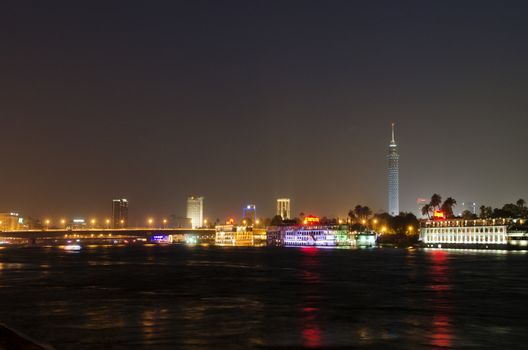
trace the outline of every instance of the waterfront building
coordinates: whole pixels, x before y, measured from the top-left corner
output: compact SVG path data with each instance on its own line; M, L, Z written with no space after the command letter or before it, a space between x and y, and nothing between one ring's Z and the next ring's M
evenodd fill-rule
M287 220L291 218L290 198L280 198L278 199L277 200L277 215L282 217L283 220Z
M472 220L454 219L444 220L442 216L435 213L435 219L431 220L424 220L421 225L419 239L423 246L433 248L496 249L524 249L528 248L528 228L523 219L478 219Z
M83 218L74 218L70 223L69 227L72 229L86 229L87 225L86 220Z
M204 197L200 197L190 196L187 200L187 216L191 221L191 228L199 228L203 227L203 209Z
M23 220L19 215L18 213L14 212L10 212L6 213L0 213L0 231L10 231L17 230L19 229L21 224L23 224Z
M250 223L253 224L255 223L257 218L256 211L256 206L252 204L249 204L243 208L242 218L248 220L250 220Z
M253 246L255 242L254 239L253 231L251 226L243 225L227 224L225 225L217 225L215 228L216 233L215 236L215 244L221 246Z
M399 156L396 141L395 143L394 123L392 123L392 137L391 141L389 145L389 149L387 157L388 159L388 213L393 216L399 215Z
M112 204L112 222L113 228L123 228L128 227L128 199L113 199Z

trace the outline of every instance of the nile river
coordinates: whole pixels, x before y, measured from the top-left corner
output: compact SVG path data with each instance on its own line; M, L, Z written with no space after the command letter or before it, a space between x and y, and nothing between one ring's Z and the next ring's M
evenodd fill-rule
M365 250L298 248L234 248L167 246L131 246L127 247L85 247L81 252L67 252L57 248L7 248L0 251L0 322L57 349L210 349L299 348L304 347L412 349L431 348L526 348L528 343L528 254L521 252L486 252L379 249Z

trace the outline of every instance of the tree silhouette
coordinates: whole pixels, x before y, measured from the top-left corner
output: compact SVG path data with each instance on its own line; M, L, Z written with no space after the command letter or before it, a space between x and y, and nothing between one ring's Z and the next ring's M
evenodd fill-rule
M422 215L427 216L429 220L431 218L431 214L432 208L431 204L426 204L422 207L421 211Z
M436 193L432 195L430 202L431 207L434 209L440 209L440 205L442 204L442 198L438 193L437 195Z

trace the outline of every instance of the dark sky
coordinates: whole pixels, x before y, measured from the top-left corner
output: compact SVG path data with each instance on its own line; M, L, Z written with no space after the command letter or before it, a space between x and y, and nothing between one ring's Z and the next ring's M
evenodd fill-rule
M498 206L528 195L527 177L528 77L528 3L524 1L188 1L12 1L0 4L0 107L2 156L0 210L19 210L24 216L108 216L112 197L127 197L131 202L131 213L138 221L149 215L185 215L185 200L189 194L205 195L206 217L240 216L242 204L255 203L260 215L272 216L276 197L291 197L293 214L343 215L358 202L386 211L386 156L392 120L397 124L397 139L400 149L400 209L414 211L416 198L436 192L462 200Z

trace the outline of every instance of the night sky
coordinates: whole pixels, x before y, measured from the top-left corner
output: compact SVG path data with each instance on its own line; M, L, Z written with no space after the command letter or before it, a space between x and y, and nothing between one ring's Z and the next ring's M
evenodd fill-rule
M416 210L416 197L428 197L434 192L463 201L496 206L528 196L527 176L528 78L528 3L524 1L170 1L15 1L4 1L0 6L0 105L2 157L0 211L18 211L24 216L109 216L113 197L125 197L130 200L131 224L149 215L185 215L186 196L196 194L205 196L205 216L212 219L232 215L240 217L243 204L255 203L260 216L273 216L276 197L291 197L294 216L301 212L330 216L343 215L358 202L379 211L387 209L386 153L390 139L390 122L395 122L400 155L400 210Z

